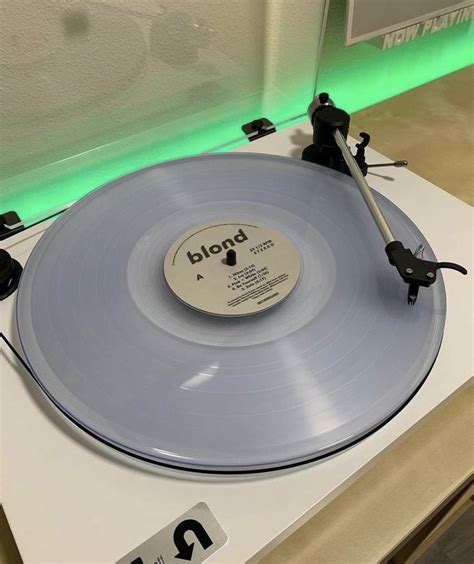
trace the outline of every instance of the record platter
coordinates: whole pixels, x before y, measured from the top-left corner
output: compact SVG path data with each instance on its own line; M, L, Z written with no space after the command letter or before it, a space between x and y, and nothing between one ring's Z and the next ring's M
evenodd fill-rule
M329 128L335 143L311 144L303 161L274 155L249 152L192 157L157 165L118 179L77 202L52 223L34 245L21 275L15 302L15 336L5 341L56 409L89 437L86 444L102 443L105 453L122 453L130 466L143 463L156 474L169 472L183 482L195 478L212 483L213 476L284 477L299 471L323 472L314 461L332 464L341 456L358 457L350 447L361 446L407 407L426 382L437 359L445 332L447 300L441 267L466 273L464 267L437 257L419 227L392 200L370 189L351 167L366 162L345 154L347 130L332 123L341 115L323 101L312 122L316 139L324 139Z
M32 252L21 279L17 301L17 325L22 348L33 377L56 406L76 424L100 440L138 458L165 466L198 472L237 473L286 468L332 454L370 434L403 407L423 383L438 354L444 327L446 304L442 277L417 299L416 267L428 265L421 277L431 282L440 266L464 270L449 263L437 263L428 242L408 217L382 196L376 205L385 222L408 248L423 248L425 261L408 252L408 263L396 266L409 276L409 307L404 299L406 288L387 259L377 227L353 180L326 167L264 155L212 155L180 160L143 170L112 183L77 203L51 226ZM314 122L318 141L327 136L322 127L339 132L342 112L331 105L319 105ZM327 140L320 153L328 152Z
M421 295L415 308L405 304L406 289L388 263L376 229L352 180L318 167L271 156L220 155L198 157L152 168L118 181L76 204L50 227L33 251L20 282L17 306L17 322L23 351L37 381L58 407L79 425L106 442L139 457L159 463L196 470L251 471L286 466L331 453L369 433L406 403L427 376L440 347L446 307L442 280ZM227 276L245 288L264 269L264 284L290 272L294 287L284 301L260 313L257 298L255 315L225 317L219 307L242 309L248 301L233 305L232 293L249 294L249 289L227 289ZM391 222L412 248L423 243L426 257L434 258L427 242L413 224L389 202L381 201ZM208 264L190 264L187 253L239 238L247 240L235 244L237 263L232 267L222 263L222 252L203 259ZM166 276L179 279L198 304L191 308L175 297ZM182 245L175 264L180 273L167 272L169 254ZM200 299L210 304L222 317L206 313ZM263 252L255 256L249 249L260 247ZM276 246L266 250L267 240ZM405 353L394 362L399 350Z

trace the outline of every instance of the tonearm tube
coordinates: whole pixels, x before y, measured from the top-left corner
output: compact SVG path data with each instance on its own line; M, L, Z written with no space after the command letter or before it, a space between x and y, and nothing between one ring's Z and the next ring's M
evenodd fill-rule
M356 145L357 153L353 155L346 141L349 129L350 117L348 113L341 109L335 107L327 93L322 93L314 99L308 110L313 127L313 144L305 148L302 155L303 160L319 164L352 176L385 242L385 250L390 264L396 268L403 281L408 284L407 302L414 306L420 286L429 287L436 281L437 270L443 268L451 269L466 275L467 271L463 266L450 262L436 262L424 260L417 251L413 252L396 239L384 214L380 208L365 178L369 167L377 165L368 165L365 160L365 149L371 137L366 133L360 133L362 141ZM384 166L407 166L407 161L395 161Z

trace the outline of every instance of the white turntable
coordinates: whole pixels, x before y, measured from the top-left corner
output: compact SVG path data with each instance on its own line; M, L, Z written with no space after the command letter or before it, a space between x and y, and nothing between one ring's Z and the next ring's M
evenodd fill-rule
M382 273L376 284L364 273L378 256L374 246L358 251L360 241L369 242L376 228L370 221L347 241L352 213L340 215L346 231L331 226L331 239L322 239L324 217L331 217L332 197L322 197L315 208L296 192L316 168L293 161L245 156L220 159L226 178L237 177L239 166L251 171L255 159L266 164L268 176L254 175L255 190L244 180L245 205L232 193L218 205L212 201L212 187L203 188L203 200L190 202L174 190L176 179L170 180L169 197L188 213L175 216L164 197L159 234L152 219L139 235L136 221L127 225L133 244L113 232L106 238L108 205L89 197L56 222L41 223L7 239L2 246L23 265L32 256L20 288L17 316L15 294L2 302L2 452L1 498L24 561L116 561L130 553L129 562L149 561L133 549L195 507L205 503L216 520L214 553L211 534L193 531L198 540L194 554L163 552L154 556L157 562L201 561L230 563L257 560L334 498L380 454L471 378L470 283L464 277L449 273L444 278L447 307L445 316L443 279L429 289L422 288L415 308L403 303L402 314L393 315L393 303L406 293L405 286ZM455 259L472 270L470 251L458 242L472 240L472 208L404 169L392 169L391 180L369 175L371 185L386 198L376 197L398 232L419 242L423 232L425 253ZM252 142L236 152L288 156L296 150L291 141L296 130L311 134L311 124L303 124ZM143 363L144 350L157 352L152 368L163 375L168 353L180 375L179 396L165 379L154 379ZM293 167L302 173L294 185L272 195L273 201L260 200L257 191L287 174L294 179ZM130 304L123 304L124 293L105 284L101 269L127 282ZM311 339L323 341L329 332L344 342L335 353L323 345L313 356ZM200 167L219 167L210 156L193 161L188 174L199 181ZM345 179L339 196L364 205L350 178ZM121 180L113 193L124 195L117 208L137 204ZM357 278L355 295L336 286L352 274ZM300 204L320 223L301 222ZM158 339L144 327L157 327L173 337ZM213 279L205 291L195 292L200 276ZM344 375L353 366L352 377L343 379L333 365L342 363ZM333 250L351 243L347 259ZM322 311L327 315L321 335L313 325L321 322ZM369 149L371 163L387 160ZM340 181L341 174L329 172L327 183ZM236 384L236 365L247 369ZM52 403L42 393L24 367L28 368ZM88 237L80 238L75 217ZM193 286L182 281L191 271ZM358 366L350 345L356 343ZM121 229L126 219L114 215ZM132 372L137 390L129 386ZM97 371L91 387L90 372ZM78 213L87 204L90 212ZM194 277L196 264L203 267Z

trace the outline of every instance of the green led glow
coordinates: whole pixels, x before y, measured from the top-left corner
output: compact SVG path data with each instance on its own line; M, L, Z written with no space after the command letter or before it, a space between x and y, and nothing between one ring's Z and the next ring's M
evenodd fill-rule
M345 29L345 2L337 0L332 2L328 18L326 36L318 82L318 91L328 91L336 103L351 113L367 107L468 66L474 62L474 52L471 22L467 22L423 36L418 37L414 40L382 51L381 47L376 45L377 41L357 44L343 49Z
M313 92L308 91L299 93L297 98L284 95L286 85L282 85L270 116L268 109L262 110L262 94L259 92L243 100L233 101L183 120L183 124L176 123L166 124L109 144L6 180L1 188L0 211L16 210L22 218L29 218L78 199L110 180L159 162L209 151L224 151L246 142L240 130L240 125L264 114L282 129L303 119ZM317 90L330 92L332 98L349 112L354 112L469 65L473 60L472 38L468 22L384 51L369 42L346 48L342 47L344 40L344 1L335 0L331 4Z
M66 205L82 197L98 187L116 178L157 163L213 150L228 150L244 142L242 138L236 138L235 122L229 123L222 122L210 131L203 127L183 136L166 134L165 138L161 127L138 134L46 166L17 176L5 182L0 199L0 210L16 210L22 218L31 218L48 210ZM223 146L216 146L216 140L222 141Z

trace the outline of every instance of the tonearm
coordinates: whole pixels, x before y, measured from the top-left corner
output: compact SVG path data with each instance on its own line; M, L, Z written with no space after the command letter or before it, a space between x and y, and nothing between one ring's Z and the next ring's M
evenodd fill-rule
M303 160L319 164L352 176L385 242L385 250L390 264L396 268L403 281L408 284L408 292L407 299L409 304L415 304L420 286L429 287L436 281L436 274L438 269L445 268L455 270L465 275L467 271L463 266L450 262L436 262L424 260L417 251L413 252L396 239L365 178L369 167L374 166L407 166L407 161L398 161L381 165L368 165L365 160L365 149L371 139L367 133L360 133L362 141L356 145L357 153L353 155L346 141L349 129L350 117L348 113L341 109L335 107L327 93L322 93L314 99L308 110L313 127L313 143L304 149L302 156Z

